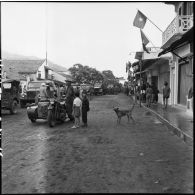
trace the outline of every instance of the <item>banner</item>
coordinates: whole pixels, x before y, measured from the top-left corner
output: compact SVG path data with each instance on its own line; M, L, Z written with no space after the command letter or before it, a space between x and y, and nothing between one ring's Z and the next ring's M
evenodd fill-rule
M147 51L145 52L150 53L147 49L146 46L149 42L148 38L147 38L141 29L140 29L142 41L142 43L144 51Z

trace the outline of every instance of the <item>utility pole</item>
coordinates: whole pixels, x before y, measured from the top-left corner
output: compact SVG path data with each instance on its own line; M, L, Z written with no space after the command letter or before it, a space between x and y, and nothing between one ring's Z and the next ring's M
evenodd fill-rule
M139 104L141 108L141 76L142 64L142 60L140 58L139 62L140 72L140 83L139 96Z
M1 14L2 16L1 7L1 1L0 4L0 48L2 48L1 45L1 32L2 34L1 29ZM0 61L1 59L0 64L2 63L2 59L1 52L0 50Z
M46 13L45 11L46 14L45 15L46 19L45 17L46 21L45 20L46 24L46 29L45 34L46 40L45 45L46 43L46 57L45 55L46 59L46 66L48 62L47 61L47 42L48 28L48 3L46 3Z

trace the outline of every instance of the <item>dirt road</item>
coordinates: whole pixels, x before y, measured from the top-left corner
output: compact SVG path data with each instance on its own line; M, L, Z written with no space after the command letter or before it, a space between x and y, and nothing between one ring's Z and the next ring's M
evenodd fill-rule
M105 192L138 193L193 193L193 147L183 142L169 131L164 124L163 124L150 113L137 105L135 107L133 115L136 122L127 123L127 118L122 118L120 126L116 122L116 116L112 108L115 106L127 107L132 103L130 99L122 93L118 95L108 95L95 97L90 101L89 124L88 128L71 129L72 123L57 124L54 128L50 128L45 121L39 121L32 123L27 119L26 109L20 109L18 114L14 116L5 114L2 115L2 126L3 130L2 137L3 156L2 161L2 193L88 193L92 192L99 193Z

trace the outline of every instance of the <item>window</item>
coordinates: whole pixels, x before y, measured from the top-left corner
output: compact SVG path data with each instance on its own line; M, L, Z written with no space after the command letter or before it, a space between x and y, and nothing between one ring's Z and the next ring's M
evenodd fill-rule
M184 2L182 8L183 6L183 14L181 15L187 15L187 4L188 3Z
M193 13L193 2L187 2L187 15L192 15Z
M42 72L38 71L38 76L39 80L41 77L41 73Z
M180 6L179 9L179 16L183 15L182 14L182 6Z
M183 15L182 14L182 6L180 6L179 9L179 16ZM179 18L179 28L181 25L181 20Z

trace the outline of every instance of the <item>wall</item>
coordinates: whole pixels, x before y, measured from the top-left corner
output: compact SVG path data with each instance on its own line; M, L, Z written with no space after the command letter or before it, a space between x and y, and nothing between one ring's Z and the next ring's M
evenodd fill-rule
M178 63L179 58L178 57L174 55L175 67L175 93L174 102L177 106L178 104L178 97L179 89L178 91L179 83L179 61ZM176 50L175 51L176 54L184 58L185 57L189 55L191 51L190 46L190 44L188 44L181 47ZM193 58L191 59L186 71L187 75L187 76L191 76L191 79L193 75L192 74ZM187 104L186 106L186 110L191 112L192 114L192 108L193 110L192 105L190 100L190 108L187 108ZM190 83L192 84L189 84L189 80L188 83L188 84L186 82L186 86L187 85L193 85L193 82Z
M37 73L36 74L37 79L38 77L38 71L42 72L41 73L41 79L45 79L45 70L46 62L44 62L38 69Z

